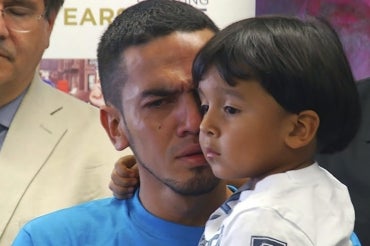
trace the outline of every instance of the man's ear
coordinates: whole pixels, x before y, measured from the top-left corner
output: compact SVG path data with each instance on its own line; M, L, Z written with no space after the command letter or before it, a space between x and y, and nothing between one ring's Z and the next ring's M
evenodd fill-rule
M45 49L49 47L50 41L50 36L54 27L56 19L58 15L58 11L52 10L51 12L50 10L49 16L48 16L46 21L48 22L48 27L44 30L47 32L48 38L46 40Z
M51 11L48 17L47 22L48 20L50 30L52 30L54 27L55 23L58 13L59 12Z
M317 131L320 123L320 119L318 115L315 111L311 110L303 110L299 114L293 115L292 127L289 133L285 138L285 142L289 147L293 149L297 149L309 145L315 141Z
M45 30L45 35L47 35L47 38L45 40L45 49L49 48L50 42L50 36L52 31L53 31L56 18L57 18L58 13L54 11L52 11L48 17L46 21L48 22L48 25Z
M116 108L109 106L105 105L100 107L100 119L101 123L106 131L111 141L117 150L122 150L129 146L129 143L123 128L123 121L118 110Z

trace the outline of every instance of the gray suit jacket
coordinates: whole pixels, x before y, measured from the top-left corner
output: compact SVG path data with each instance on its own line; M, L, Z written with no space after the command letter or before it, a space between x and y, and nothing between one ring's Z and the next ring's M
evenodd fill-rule
M108 187L112 169L119 156L131 154L129 149L121 153L116 151L113 146L100 123L98 109L55 89L43 83L36 74L11 124L0 153L0 245L9 245L23 224L34 217L59 209L93 199L112 195Z
M319 161L320 165L327 169L348 187L355 210L356 215L355 227L354 231L358 235L362 245L370 245L370 162L370 78L357 82L362 108L362 118L361 125L357 134L348 147L344 151L331 155L323 155L319 156Z

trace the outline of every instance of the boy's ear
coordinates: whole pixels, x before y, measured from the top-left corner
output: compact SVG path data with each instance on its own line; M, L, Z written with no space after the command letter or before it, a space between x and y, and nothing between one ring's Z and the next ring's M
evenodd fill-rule
M103 105L105 106L100 107L100 119L101 123L106 131L111 141L117 150L122 150L129 146L129 143L123 128L123 120L121 119L119 111L115 108L111 106Z
M306 146L310 144L315 140L320 121L320 119L318 115L315 111L311 110L305 110L294 116L293 125L288 135L286 136L285 141L288 146L293 149L297 149Z

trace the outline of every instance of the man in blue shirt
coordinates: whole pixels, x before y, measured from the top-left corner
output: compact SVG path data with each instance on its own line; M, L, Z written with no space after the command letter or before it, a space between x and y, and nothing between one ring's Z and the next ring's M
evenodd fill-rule
M211 20L201 12L190 6L181 2L164 0L143 1L129 8L116 18L104 34L99 45L98 54L99 69L104 97L107 105L101 109L101 118L103 125L117 150L121 150L130 145L137 159L140 175L140 187L131 199L121 201L113 198L94 201L50 214L36 219L27 224L19 233L13 245L180 245L197 245L204 229L204 225L209 216L232 192L226 188L225 183L214 177L201 152L198 140L199 126L201 120L194 86L192 82L191 71L192 62L197 52L218 30Z
M101 38L98 50L99 73L106 105L101 110L101 121L116 149L121 150L130 146L137 158L140 177L140 187L131 199L120 201L113 198L95 201L38 218L27 224L20 232L13 245L189 245L196 245L203 232L205 223L209 216L231 193L223 182L214 176L201 151L198 139L201 118L191 74L192 63L197 52L218 30L214 23L202 12L187 4L177 1L153 0L141 2L127 9L115 19Z

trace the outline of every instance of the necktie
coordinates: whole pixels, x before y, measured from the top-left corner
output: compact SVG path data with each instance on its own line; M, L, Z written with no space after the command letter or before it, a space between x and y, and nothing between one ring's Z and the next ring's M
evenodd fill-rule
M7 127L6 127L1 124L0 125L0 150L2 146L5 138Z

